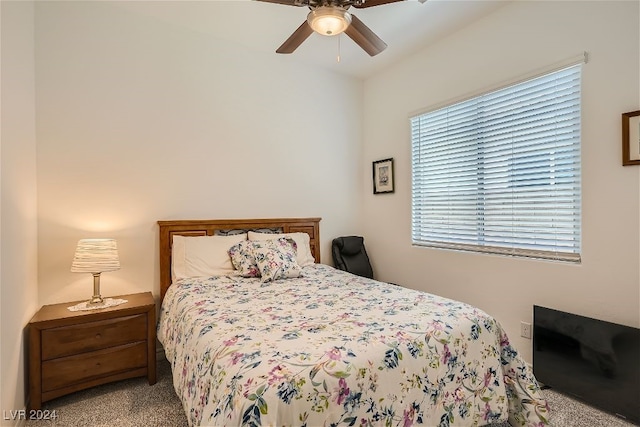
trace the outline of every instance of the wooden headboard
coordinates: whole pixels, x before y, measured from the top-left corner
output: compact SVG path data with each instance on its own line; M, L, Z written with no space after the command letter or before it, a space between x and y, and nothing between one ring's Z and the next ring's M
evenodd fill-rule
M167 290L171 284L171 259L173 235L198 236L214 235L216 231L244 229L252 230L268 228L280 228L283 233L304 232L309 233L311 251L316 263L320 263L320 249L319 226L320 218L279 218L275 219L236 219L214 220L174 220L158 221L160 242L160 279L161 303Z

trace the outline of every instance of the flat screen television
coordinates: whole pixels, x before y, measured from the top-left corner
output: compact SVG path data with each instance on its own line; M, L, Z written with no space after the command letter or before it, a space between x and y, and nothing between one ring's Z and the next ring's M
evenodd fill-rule
M640 329L577 315L539 306L534 306L533 319L533 368L535 377L544 386L575 397L590 405L623 418L636 424L640 424Z

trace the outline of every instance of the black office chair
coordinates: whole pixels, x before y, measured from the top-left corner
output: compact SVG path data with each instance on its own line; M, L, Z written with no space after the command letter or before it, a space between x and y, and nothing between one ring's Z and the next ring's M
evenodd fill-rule
M373 279L373 271L367 254L365 249L363 236L345 236L336 238L332 242L332 252L334 264L336 268L361 276Z

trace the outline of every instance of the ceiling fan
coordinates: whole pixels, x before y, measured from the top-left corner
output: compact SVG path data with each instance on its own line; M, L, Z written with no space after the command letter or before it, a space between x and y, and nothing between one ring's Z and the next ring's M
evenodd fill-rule
M377 55L386 48L387 44L359 19L346 10L352 7L360 9L398 2L403 0L256 0L259 1L300 7L305 6L310 9L307 19L275 52L285 54L293 53L314 31L320 34L330 36L337 35L343 32L371 56ZM427 0L418 0L422 2Z

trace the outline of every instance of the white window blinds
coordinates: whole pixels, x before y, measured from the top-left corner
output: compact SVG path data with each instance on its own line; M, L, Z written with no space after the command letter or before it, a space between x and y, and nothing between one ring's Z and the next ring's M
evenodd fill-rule
M412 158L412 241L416 245L579 262L581 240L580 109L581 65L576 65L411 118Z

